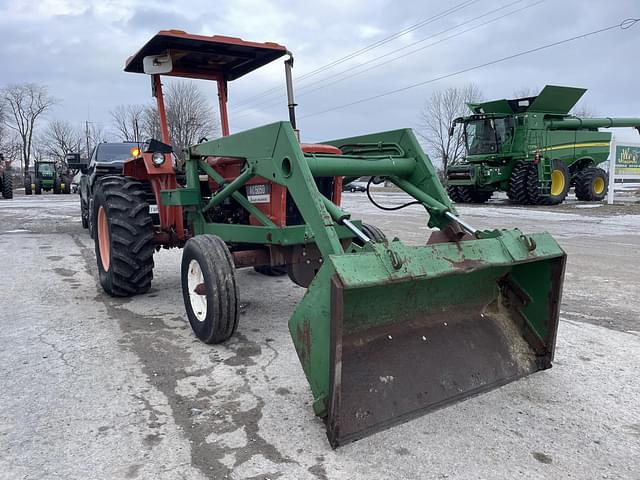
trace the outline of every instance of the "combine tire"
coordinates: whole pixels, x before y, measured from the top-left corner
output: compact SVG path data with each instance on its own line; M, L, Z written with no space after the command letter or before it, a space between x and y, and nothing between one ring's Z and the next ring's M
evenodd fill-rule
M287 269L283 266L257 266L253 269L258 273L267 276L281 276L287 274Z
M513 203L526 205L531 203L528 192L527 186L529 177L531 174L535 174L535 165L528 162L519 162L512 170L509 187L507 191L507 195L510 201Z
M13 182L12 178L10 174L5 174L7 175L3 175L2 188L2 194L3 198L8 199L14 198L13 197Z
M462 203L485 203L493 196L493 191L480 190L475 187L471 186L458 186L458 190L460 198Z
M40 182L37 179L35 182L35 193L36 195L40 195L42 194L42 190Z
M58 176L54 181L53 189L53 193L56 194L61 194L62 192L62 183L60 178Z
M225 243L218 237L214 235L199 235L188 240L183 251L181 271L181 276L183 297L188 319L195 334L204 343L212 344L222 343L231 337L236 330L238 322L238 295L235 277L233 259Z
M450 199L451 200L455 203L463 203L463 200L460 194L459 190L459 186L448 186L447 188L447 192Z
M112 296L124 297L147 292L150 288L153 275L154 232L145 190L142 183L123 177L109 176L101 179L94 193L93 212L95 236L95 248L100 282L105 292Z
M607 193L608 187L608 175L603 169L595 167L588 167L577 174L575 178L575 191L577 199L584 201L599 201L603 200Z
M550 192L548 196L541 193L540 183L538 180L535 169L532 170L528 180L528 193L532 203L540 205L554 205L562 203L565 199L568 193L570 186L570 174L567 166L562 161L554 159L552 162L551 181Z
M25 196L26 195L32 195L33 192L32 187L32 180L29 174L24 177Z

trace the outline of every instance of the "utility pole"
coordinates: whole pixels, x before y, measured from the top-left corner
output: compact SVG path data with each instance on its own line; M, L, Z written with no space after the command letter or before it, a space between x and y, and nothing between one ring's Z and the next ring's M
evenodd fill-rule
M87 158L89 158L91 154L90 149L89 130L89 124L92 123L87 120L85 123L85 129L87 153Z

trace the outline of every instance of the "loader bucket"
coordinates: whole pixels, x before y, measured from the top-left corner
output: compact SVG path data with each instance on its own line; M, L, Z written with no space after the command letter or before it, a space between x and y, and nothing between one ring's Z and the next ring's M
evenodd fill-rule
M288 324L301 362L312 389L315 413L325 419L329 441L335 447L429 411L497 387L550 366L554 349L565 260L566 256L551 236L545 233L526 237L516 230L503 232L495 238L409 247L396 240L387 244L375 244L363 252L331 256L323 265Z

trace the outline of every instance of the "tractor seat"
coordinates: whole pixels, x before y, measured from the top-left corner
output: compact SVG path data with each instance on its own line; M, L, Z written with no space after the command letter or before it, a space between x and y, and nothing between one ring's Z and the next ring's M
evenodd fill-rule
M330 145L322 144L300 144L301 150L305 153L311 153L337 155L341 155L342 151L338 148L334 146Z

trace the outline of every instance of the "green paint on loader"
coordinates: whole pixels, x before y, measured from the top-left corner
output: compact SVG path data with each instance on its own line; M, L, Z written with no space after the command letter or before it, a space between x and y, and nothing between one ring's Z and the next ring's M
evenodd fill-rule
M517 230L479 231L459 218L432 164L409 128L328 141L320 145L301 145L297 137L292 79L293 57L284 46L243 41L237 38L193 35L173 30L160 32L127 61L126 71L152 74L153 94L157 98L163 142L152 140L140 155L123 164L123 176L103 176L94 194L96 254L101 286L113 296L148 291L152 277L154 247L184 246L181 275L186 314L196 336L206 343L221 343L232 336L238 324L238 293L233 268L254 267L273 272L285 269L291 280L308 289L289 321L290 333L314 398L314 412L325 420L329 441L334 447L428 411L488 390L552 365L566 255L548 233L526 235ZM161 74L217 80L223 137L189 147L184 171L179 180L171 163L168 129L162 94ZM396 239L388 241L379 229L362 224L339 206L342 179L374 175L397 186L424 207L428 231L424 246L408 246ZM279 122L230 135L226 110L227 83L284 55L289 122ZM159 198L157 224L147 208L147 190ZM558 102L551 97L538 99L538 106ZM508 101L495 106L506 111Z
M473 115L454 120L450 133L454 134L456 124L461 124L467 154L462 162L449 167L447 174L449 196L456 202L485 203L495 191L505 191L513 202L524 204L557 204L564 200L572 185L579 200L603 200L608 187L608 174L597 166L608 159L611 137L611 132L599 132L598 128L625 127L640 129L640 118L578 118L568 113L585 93L586 89L547 85L537 96L507 100L498 100L468 105Z
M314 412L326 420L330 444L337 446L422 413L496 387L536 371L550 367L554 349L565 260L565 254L549 234L524 235L518 230L485 232L461 229L454 209L427 155L422 151L412 131L404 129L324 142L339 148L342 154L304 154L289 122L280 122L191 146L186 167L187 186L162 192L163 205L184 205L190 230L197 234L215 234L229 244L254 244L275 246L316 245L322 256L321 266L289 322L290 333L314 396ZM429 216L427 224L459 240L418 247L407 246L398 240L343 247L354 236L343 221L351 216L321 194L314 178L322 176L355 176L378 175L387 178L422 203ZM241 193L243 185L255 175L285 186L304 218L304 225L276 226L265 220L262 225L239 225L215 223L208 218L205 210L232 197L250 211L254 208ZM203 160L210 158L244 158L244 169L234 181L226 183ZM200 174L209 174L222 186L208 198L202 198Z

